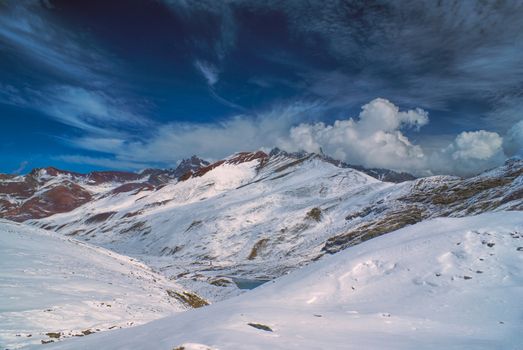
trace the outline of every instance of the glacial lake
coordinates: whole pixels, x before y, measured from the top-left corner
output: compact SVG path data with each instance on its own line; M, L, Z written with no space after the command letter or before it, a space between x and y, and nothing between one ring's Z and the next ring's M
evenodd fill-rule
M257 279L247 279L243 278L231 277L232 281L236 284L239 289L247 290L251 290L258 287L263 284L270 281L271 280Z

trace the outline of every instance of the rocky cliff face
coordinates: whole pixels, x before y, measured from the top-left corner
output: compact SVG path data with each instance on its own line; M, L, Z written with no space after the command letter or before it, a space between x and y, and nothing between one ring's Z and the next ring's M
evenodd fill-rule
M91 193L75 182L79 181L81 174L63 171L53 168L45 168L41 169L36 169L24 176L7 176L5 175L0 178L0 216L15 221L24 221L29 219L46 217L58 213L67 212L76 208L88 202L92 199Z
M21 176L6 174L0 174L0 217L19 222L31 219L38 219L74 210L82 205L105 196L128 192L137 193L144 190L149 191L171 182L176 182L180 176L188 171L196 171L210 163L193 156L192 158L182 161L176 169L147 169L140 173L136 173L117 171L95 171L87 174L83 174L62 170L52 167L34 169L29 174Z

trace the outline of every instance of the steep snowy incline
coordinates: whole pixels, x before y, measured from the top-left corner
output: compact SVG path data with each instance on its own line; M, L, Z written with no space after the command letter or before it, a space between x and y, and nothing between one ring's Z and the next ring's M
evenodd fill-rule
M0 348L14 349L24 345L52 341L57 341L66 337L87 335L91 333L140 324L181 311L188 309L188 305L177 299L184 291L181 287L173 283L136 260L47 231L21 224L0 220L0 316Z
M362 349L500 349L521 350L521 332L523 313L523 212L498 212L463 218L438 218L413 225L366 242L321 260L238 297L197 310L193 310L134 328L101 334L51 345L48 349L108 349L165 349Z
M71 212L57 215L33 223L42 227L55 229L60 233L74 236L122 253L139 257L152 266L170 276L174 276L183 283L188 282L188 289L198 288L197 283L201 280L203 294L207 287L215 290L203 296L213 298L214 293L227 293L226 287L208 284L219 278L219 284L227 284L226 276L268 279L276 277L318 256L325 241L339 232L345 223L345 206L357 203L368 203L370 196L381 189L390 188L394 184L381 182L356 170L339 168L311 154L299 160L285 157L258 158L240 163L223 163L180 182L169 184L155 191L143 191L137 194L124 193L108 196L85 205Z

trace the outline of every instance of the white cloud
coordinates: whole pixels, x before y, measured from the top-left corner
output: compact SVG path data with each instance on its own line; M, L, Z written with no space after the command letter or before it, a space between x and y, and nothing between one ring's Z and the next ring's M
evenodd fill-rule
M61 155L53 158L57 160L75 164L86 164L98 166L103 167L109 169L127 169L140 170L148 167L148 164L131 161L127 161L111 158L95 157L79 155Z
M411 142L402 131L407 128L418 129L429 122L428 113L420 109L403 111L387 100L378 98L363 106L357 119L337 120L331 126L323 123L311 124L301 124L291 129L288 137L279 140L279 147L292 151L303 150L311 152L323 152L333 157L347 162L351 164L405 171L421 176L436 174L451 174L465 176L476 174L486 169L501 165L506 158L502 148L503 138L497 133L484 130L460 133L445 148L425 149ZM510 146L521 149L523 144L523 122L512 129Z
M48 114L66 124L80 128L80 129L89 130L93 128L106 130L118 126L136 126L148 124L148 120L132 112L126 108L126 101L120 100L112 97L103 92L68 86L58 86L49 90L42 99L41 109Z
M504 139L503 146L504 151L506 155L510 157L514 156L518 156L523 157L523 120L514 125L507 133Z
M467 132L463 132L457 136L453 144L449 148L453 159L458 160L465 160L469 159L480 160L485 160L490 158L501 150L502 138L497 133L480 130L481 131Z
M118 138L117 135L91 135L67 140L68 143L75 147L103 153L117 154L124 150L126 146L126 141L124 137Z
M78 80L91 86L107 86L107 80L102 72L113 72L118 68L113 56L111 60L105 59L108 55L90 43L89 37L84 34L81 39L72 31L66 30L53 22L52 18L48 18L48 11L43 10L40 2L19 0L21 1L1 2L2 10L0 14L0 39L5 48L14 49L18 57L35 62L39 65L61 75Z
M206 80L207 84L211 87L212 87L218 82L219 78L219 72L217 67L210 63L205 61L197 60L194 64L197 69L202 75Z
M78 87L66 85L54 86L39 90L28 88L21 90L8 85L0 85L0 102L40 111L52 118L62 123L79 129L90 134L101 135L107 134L116 135L123 134L123 129L149 126L153 123L148 119L139 115L128 109L126 100L115 98L99 90L90 90Z
M464 132L460 133L450 145L439 151L431 154L429 164L430 168L434 173L453 174L463 176L473 175L486 169L502 165L506 157L503 152L502 146L503 139L498 133L481 130L480 131Z
M239 151L250 150L256 150L262 148L272 148L280 138L286 137L291 126L295 124L306 114L317 110L318 105L302 103L296 103L291 105L276 107L271 110L256 116L239 115L219 123L198 124L194 123L170 123L157 128L149 138L138 141L128 141L124 138L105 135L78 138L70 140L73 145L82 148L115 155L118 160L131 162L140 162L161 163L171 167L181 159L195 154L208 159L218 159Z
M277 106L272 109L254 116L248 115L239 115L218 123L172 123L153 126L148 136L140 139L130 140L126 134L88 132L85 136L67 140L74 147L108 154L105 158L78 156L63 156L61 160L110 167L139 169L149 166L173 166L181 159L195 154L211 160L220 159L235 152L271 148L276 146L289 151L323 152L335 158L352 164L411 172L416 175L451 174L466 176L502 164L505 158L502 147L503 139L499 134L483 130L460 133L445 147L424 148L412 142L403 132L407 129L417 130L429 122L428 113L420 109L402 111L388 100L377 98L363 106L357 118L336 121L330 125L321 122L313 124L301 122L322 113L323 105L315 103L297 103ZM108 109L86 98L87 102L80 105L101 117L109 117ZM507 137L510 143L521 146L522 122L514 127ZM505 142L505 147L509 147L509 143Z
M363 165L369 167L382 167L399 170L420 172L424 166L425 156L421 147L411 143L401 130L407 128L418 128L428 123L428 114L420 109L405 111L399 111L398 107L384 99L378 98L362 107L362 111L357 119L338 120L332 125L327 125L323 123L312 124L301 124L291 129L288 139L279 139L279 147L293 151L303 149L310 152L318 152L322 151L338 159L344 160L349 163Z
M21 96L20 89L19 89L12 85L0 83L0 102L8 104L17 106L21 106L25 104L26 100Z
M204 78L209 88L209 92L211 96L217 101L222 104L231 108L232 108L243 112L247 110L242 106L230 100L219 95L214 86L219 82L219 70L217 66L207 61L198 60L193 63L195 67L198 71Z

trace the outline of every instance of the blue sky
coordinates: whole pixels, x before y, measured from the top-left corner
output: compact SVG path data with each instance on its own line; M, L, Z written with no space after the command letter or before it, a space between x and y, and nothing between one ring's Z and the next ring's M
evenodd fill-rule
M182 158L196 154L209 159L218 159L236 151L280 147L292 150L322 151L351 163L409 171L420 175L442 173L466 175L500 164L507 158L521 153L523 142L523 20L522 1L294 1L236 1L130 0L126 1L6 0L0 2L0 172L26 172L32 168L51 165L78 171L98 169L138 170L147 167L173 167Z

